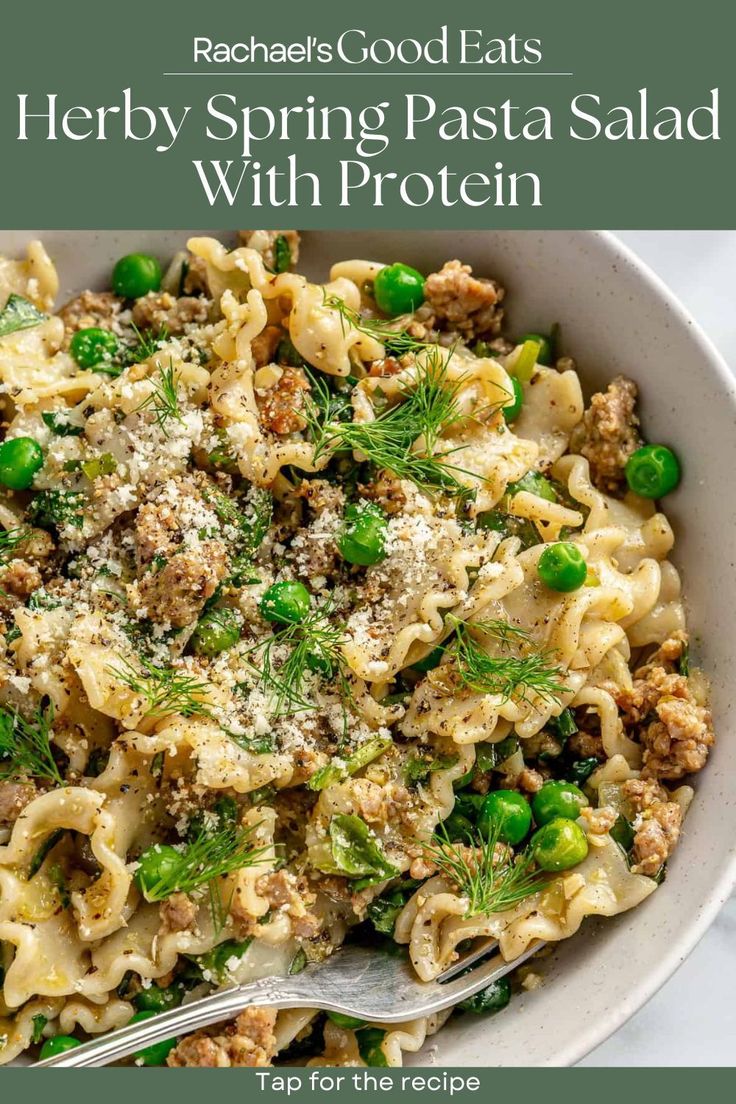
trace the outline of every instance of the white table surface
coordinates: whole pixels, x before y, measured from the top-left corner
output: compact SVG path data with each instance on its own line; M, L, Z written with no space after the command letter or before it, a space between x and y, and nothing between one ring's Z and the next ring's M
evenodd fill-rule
M736 1003L732 997L736 975L736 898L734 894L689 958L646 1006L579 1064L585 1066L736 1066ZM736 231L700 232L631 231L618 234L671 288L715 342L729 364L736 372Z

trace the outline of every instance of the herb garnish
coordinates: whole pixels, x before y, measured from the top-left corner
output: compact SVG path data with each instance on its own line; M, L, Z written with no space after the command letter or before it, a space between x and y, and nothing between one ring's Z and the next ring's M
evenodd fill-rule
M519 700L529 702L533 696L548 701L558 702L566 689L562 679L565 673L561 667L552 663L550 652L529 651L525 656L489 655L478 643L472 633L476 631L492 638L506 646L517 640L522 646L529 643L529 635L526 631L499 620L480 620L467 623L450 615L447 620L454 625L456 637L449 650L455 660L455 672L461 687L478 693L499 695L505 700Z
M410 352L415 352L428 347L428 343L415 339L404 329L396 326L396 321L364 317L357 311L349 307L342 298L335 295L325 295L324 306L336 310L340 315L343 334L351 328L386 345L389 354L398 357Z
M463 378L452 380L448 377L447 363L438 352L428 356L426 364L420 366L412 386L406 385L402 390L403 401L380 412L372 422L331 421L331 394L325 381L312 379L312 399L302 412L312 433L315 446L314 461L331 452L358 451L379 470L388 470L398 477L408 479L424 490L441 491L464 500L473 496L473 490L459 481L455 473L472 474L446 461L463 447L461 446L434 452L441 435L468 416L461 410L459 399ZM421 451L414 451L419 443Z
M208 689L208 684L181 670L170 666L161 666L142 656L138 656L139 669L121 657L119 666L111 666L107 669L137 695L143 698L148 707L146 716L158 718L172 714L179 714L184 717L201 716L211 718L211 710L200 698Z
M139 411L149 409L153 412L155 420L164 435L168 436L168 424L172 421L182 422L182 415L179 404L178 387L180 377L176 373L171 359L168 367L159 367L159 380L149 379L153 390L136 409Z
M438 843L425 845L425 853L438 869L457 889L460 895L468 900L465 917L484 916L506 911L540 890L545 883L545 877L535 869L531 853L527 848L516 856L504 845L499 849L499 826L495 826L487 838L479 834L472 844L454 844L442 823L435 832Z
M270 637L254 646L250 651L259 653L260 664L256 670L262 683L272 696L274 717L316 709L316 705L305 697L305 682L310 672L334 680L344 703L351 699L346 663L341 649L345 639L342 629L331 624L329 618L334 610L334 604L329 600L318 605L300 622L290 624L274 632ZM289 654L280 662L274 653L276 649L286 646Z
M18 712L0 706L0 780L24 781L30 778L38 778L56 785L64 784L52 752L50 739L54 716L53 704L49 702L45 705L41 704L37 709L32 720L27 720Z
M0 568L6 567L13 555L21 544L29 538L30 534L29 530L21 526L10 529L0 530Z
M32 328L45 321L48 316L36 308L29 300L15 293L11 293L0 313L0 338L12 333Z
M252 838L255 826L239 827L228 825L213 834L202 832L191 842L178 851L178 859L166 863L157 880L147 881L141 889L147 902L163 901L175 892L190 893L195 890L237 870L256 865L264 861L264 854L271 849L267 847L254 847Z

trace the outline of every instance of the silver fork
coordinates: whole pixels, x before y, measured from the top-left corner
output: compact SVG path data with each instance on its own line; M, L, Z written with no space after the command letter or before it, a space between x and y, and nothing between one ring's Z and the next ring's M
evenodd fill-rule
M307 967L297 975L288 977L268 977L246 984L228 988L111 1033L36 1064L32 1068L62 1067L73 1068L103 1066L165 1039L182 1035L234 1017L246 1007L302 1008L306 1007L335 1012L382 1024L400 1023L437 1013L471 996L507 974L544 945L538 941L510 963L497 954L497 940L486 939L457 961L434 982L423 983L414 976L406 955L355 946L343 948L324 963Z

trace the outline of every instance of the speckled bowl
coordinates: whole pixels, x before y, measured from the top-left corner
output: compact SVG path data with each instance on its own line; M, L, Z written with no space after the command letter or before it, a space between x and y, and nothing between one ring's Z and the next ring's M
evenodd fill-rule
M731 621L736 604L736 528L732 516L730 476L736 469L736 389L724 362L679 303L647 267L610 234L592 232L316 232L305 235L301 269L319 278L336 259L360 256L390 262L401 259L429 272L447 258L460 257L481 274L495 276L505 284L511 332L545 331L555 322L561 323L565 350L576 358L586 390L591 391L622 371L634 377L641 387L644 430L649 439L674 445L684 463L684 484L666 503L678 539L675 560L682 573L698 659L712 677L714 713L721 741L701 777L680 846L669 865L666 883L639 908L611 921L590 922L543 964L545 983L493 1019L462 1017L431 1040L433 1062L453 1066L536 1066L573 1064L623 1023L665 982L699 940L735 883L736 802L732 780L736 775L736 742L728 740L734 707L730 690L736 668L736 632ZM0 233L0 252L18 252L31 236L42 236L60 269L63 298L84 287L104 287L116 257L139 248L167 258L187 238L187 232L7 232ZM427 1047L415 1063L428 1061Z

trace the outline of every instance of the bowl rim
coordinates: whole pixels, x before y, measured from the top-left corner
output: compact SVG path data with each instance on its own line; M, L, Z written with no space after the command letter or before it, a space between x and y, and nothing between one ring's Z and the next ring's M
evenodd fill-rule
M677 939L668 944L657 966L646 971L637 986L608 1015L577 1034L575 1041L558 1052L550 1066L572 1066L609 1038L647 1003L675 973L699 943L736 887L736 849L734 849L710 895L702 900L698 914ZM622 260L633 269L655 296L665 303L678 323L687 327L693 340L701 346L711 368L726 389L733 388L734 376L712 340L670 287L633 249L613 232L606 230L582 230L582 235L598 243L608 254Z

